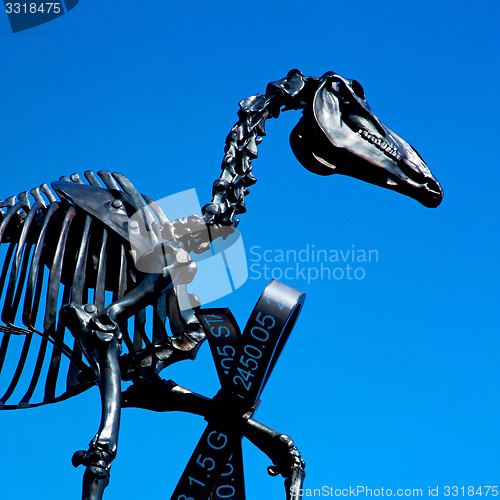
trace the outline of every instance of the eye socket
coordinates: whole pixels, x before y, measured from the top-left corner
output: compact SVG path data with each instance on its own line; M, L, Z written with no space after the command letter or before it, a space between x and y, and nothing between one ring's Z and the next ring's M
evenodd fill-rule
M364 100L365 98L364 90L362 86L358 81L354 80L351 81L351 86L353 91L357 97Z
M341 82L341 80L337 77L334 76L330 78L329 82L332 88L336 88L337 85L338 87Z

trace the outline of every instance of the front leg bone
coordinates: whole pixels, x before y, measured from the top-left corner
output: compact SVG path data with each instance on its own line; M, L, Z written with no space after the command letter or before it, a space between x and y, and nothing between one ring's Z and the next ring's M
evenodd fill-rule
M83 486L83 500L101 500L104 490L109 482L109 472L112 461L116 455L120 421L121 403L121 383L119 359L121 350L119 330L112 332L97 332L88 328L88 324L97 311L93 303L83 306L72 303L63 307L61 311L61 320L68 328L78 342L96 377L101 396L102 413L99 430L90 444L88 451L78 451L73 455L73 466L83 465L87 467L84 477Z

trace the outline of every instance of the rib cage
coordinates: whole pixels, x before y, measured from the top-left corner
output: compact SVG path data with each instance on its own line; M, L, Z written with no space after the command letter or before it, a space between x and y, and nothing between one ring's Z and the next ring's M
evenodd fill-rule
M142 275L136 270L130 255L130 244L96 218L65 200L58 200L47 184L31 190L32 204L27 191L0 203L0 249L5 248L5 255L0 277L0 299L4 304L1 313L0 338L0 409L26 408L63 400L82 392L95 384L95 379L85 360L77 343L59 320L59 310L62 305L72 301L80 304L94 303L99 311L112 301L121 297L141 281ZM120 325L124 343L130 355L151 352L167 339L165 323L168 297L164 294L148 314L145 309L138 312L130 322L133 332L129 333L127 324ZM91 171L84 173L88 184L113 190L121 190L132 198L137 209L143 209L153 229L158 233L162 224L168 220L159 207L154 206L154 214L147 208L148 198L142 198L128 179L121 175L102 171L98 172L101 182ZM82 184L82 179L74 173L71 178L63 177L59 180ZM150 339L146 332L146 318L148 318L148 329L154 331ZM32 401L34 394L39 395L38 400Z

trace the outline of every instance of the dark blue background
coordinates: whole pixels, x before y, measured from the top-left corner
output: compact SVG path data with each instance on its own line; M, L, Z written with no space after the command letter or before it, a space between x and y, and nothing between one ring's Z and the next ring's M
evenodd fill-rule
M363 83L368 100L380 119L417 148L445 188L445 200L437 210L426 209L414 201L349 178L313 176L293 159L287 136L301 115L289 112L269 125L253 169L259 181L252 189L240 227L247 249L258 244L264 249L303 249L307 244L324 249L378 249L379 262L368 265L364 281L288 281L290 285L307 292L306 306L266 389L255 418L294 437L307 462L306 486L409 488L452 485L499 484L499 436L498 221L498 5L497 1L345 2L320 1L188 2L127 2L86 0L65 16L28 31L12 34L7 16L0 16L2 198L73 172L103 169L122 171L153 199L194 187L203 203L210 201L212 182L219 174L225 136L236 119L237 101L260 91L295 67L312 76L332 70ZM69 461L74 450L85 448L99 424L99 396L95 389L73 400L42 409L1 413L1 500L78 498L83 470L74 470ZM200 417L124 410L120 446L105 499L169 498L205 424ZM207 345L203 347L197 361L172 368L162 375L209 396L219 388ZM282 498L282 480L266 476L267 458L246 443L248 498ZM241 324L245 322L266 281L250 279L241 289L213 305L230 307Z

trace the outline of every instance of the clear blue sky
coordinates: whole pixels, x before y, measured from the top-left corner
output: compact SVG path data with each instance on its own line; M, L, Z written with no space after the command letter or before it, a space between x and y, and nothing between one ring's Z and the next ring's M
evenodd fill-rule
M498 89L498 1L342 2L325 1L181 2L129 2L83 0L67 15L29 31L11 34L6 14L0 15L1 123L2 198L71 173L103 169L123 172L153 199L195 187L202 203L209 202L212 182L218 177L225 136L236 119L237 102L285 75L293 67L316 77L331 69L363 83L369 103L381 120L418 149L446 191L439 209L426 209L411 199L347 178L314 176L297 164L288 145L288 134L301 115L291 112L270 123L253 169L259 182L252 188L240 226L246 248L279 249L376 249L379 261L366 264L364 280L288 280L288 284L308 293L304 310L265 391L256 419L293 437L307 462L306 488L365 486L373 488L415 488L492 485L500 483L498 281ZM69 460L75 450L86 448L99 423L99 394L95 388L70 401L40 409L0 413L0 499L79 499L83 469L73 469ZM123 413L118 457L115 461L105 499L169 498L205 425L200 417L182 414L159 414L126 408ZM219 387L206 345L196 360L163 372L163 376L211 397ZM284 498L282 480L266 476L267 458L246 443L244 448L249 500ZM250 278L238 291L214 304L229 307L243 326L267 280Z

